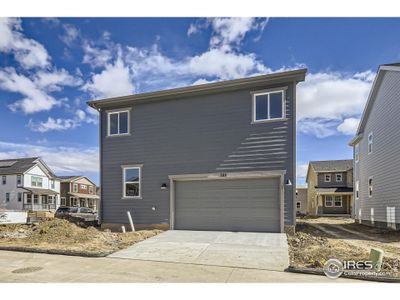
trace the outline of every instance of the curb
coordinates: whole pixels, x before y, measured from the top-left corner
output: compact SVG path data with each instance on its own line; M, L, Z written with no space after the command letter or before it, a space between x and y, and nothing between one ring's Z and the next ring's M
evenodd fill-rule
M382 282L391 283L400 283L400 278L398 277L380 276L378 277L366 276L348 275L344 274L339 277L342 278L346 278L359 280L366 281ZM289 266L285 271L287 272L298 273L325 276L325 275L322 269L318 268L314 269L310 268L300 267Z
M92 253L81 251L70 250L54 249L29 248L27 247L5 246L0 246L0 250L7 251L28 252L34 253L51 254L70 256L92 257L105 257L116 251L99 252L97 253Z

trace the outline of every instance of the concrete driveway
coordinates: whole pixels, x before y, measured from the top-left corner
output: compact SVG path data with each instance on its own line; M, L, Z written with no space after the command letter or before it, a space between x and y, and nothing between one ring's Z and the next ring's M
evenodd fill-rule
M231 267L283 271L289 264L288 248L286 235L279 233L259 233L237 232L192 231L170 230L120 251L113 253L108 257L138 260L183 263L202 265Z

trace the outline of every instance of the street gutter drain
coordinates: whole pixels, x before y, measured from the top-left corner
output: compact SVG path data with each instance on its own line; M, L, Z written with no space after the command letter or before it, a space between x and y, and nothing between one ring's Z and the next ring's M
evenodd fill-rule
M29 273L30 273L42 270L44 268L40 267L24 267L26 268L21 268L13 270L12 273L22 274Z

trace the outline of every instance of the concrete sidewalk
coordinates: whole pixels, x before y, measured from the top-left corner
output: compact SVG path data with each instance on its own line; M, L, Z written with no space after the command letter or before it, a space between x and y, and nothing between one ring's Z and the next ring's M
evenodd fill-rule
M90 258L43 254L4 251L0 251L0 282L39 282L43 283L50 282L81 283L115 283L126 282L135 283L150 282L154 283L179 282L183 283L191 282L214 283L234 282L239 283L245 282L266 283L296 282L361 282L347 279L331 280L323 276L310 275L273 271L225 267L209 266L188 264L119 259L105 258ZM43 268L30 273L18 273L29 267Z
M227 232L217 231L201 231L169 230L146 240L133 245L123 250L113 253L108 257L165 262L186 263L202 265L259 269L275 271L283 271L288 267L289 263L288 247L286 234L278 233Z

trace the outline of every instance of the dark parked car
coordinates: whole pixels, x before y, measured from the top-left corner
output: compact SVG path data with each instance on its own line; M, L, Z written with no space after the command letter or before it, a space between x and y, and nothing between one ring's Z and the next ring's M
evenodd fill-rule
M97 213L90 208L84 207L71 207L61 206L63 207L59 207L55 213L55 216L59 218L67 218L68 216L80 218L86 221L92 221L97 220Z

